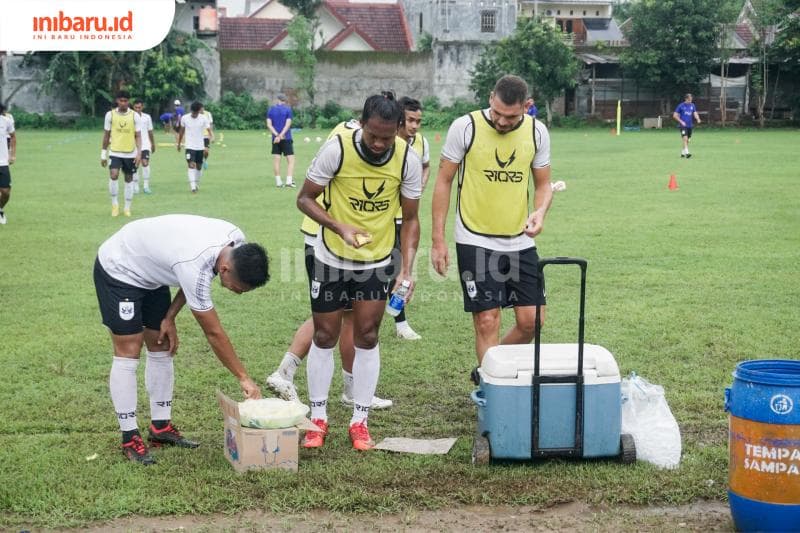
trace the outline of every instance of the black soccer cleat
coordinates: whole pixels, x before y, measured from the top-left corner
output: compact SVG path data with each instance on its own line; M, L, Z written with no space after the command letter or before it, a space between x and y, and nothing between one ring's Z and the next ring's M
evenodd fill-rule
M131 439L131 440L122 444L122 454L129 460L144 465L150 465L156 463L155 459L151 456L140 435L136 434Z
M471 372L470 374L470 378L473 383L477 386L481 385L480 384L480 376L478 371L479 367L476 366Z
M152 423L148 430L148 441L155 447L159 447L163 445L171 445L186 448L197 448L200 443L189 440L183 437L179 430L170 423L162 429L156 429Z

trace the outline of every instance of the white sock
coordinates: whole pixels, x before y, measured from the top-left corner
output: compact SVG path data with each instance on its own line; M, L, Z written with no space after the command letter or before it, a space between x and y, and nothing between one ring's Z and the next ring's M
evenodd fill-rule
M293 179L292 176L287 176L286 180L286 184L288 185L293 183Z
M355 358L353 366L353 391L354 409L350 424L362 422L366 425L370 407L376 390L380 372L380 356L379 345L371 349L355 348Z
M138 170L132 174L132 181L134 185L134 191L135 193L139 191L139 181Z
M189 169L188 172L188 178L190 186L190 189L194 190L195 188L196 190L196 179L194 171L194 169Z
M279 186L283 185L282 184L281 177L279 176L275 176L276 185Z
M144 188L149 188L150 172L150 168L148 165L147 167L143 167L142 172L144 184Z
M406 329L410 329L410 327L407 321L408 320L404 321L398 322L395 323L396 327L397 332L398 331Z
M287 351L284 356L277 370L278 373L288 381L293 381L296 371L302 363L302 360L294 354Z
M138 430L136 415L137 401L137 368L139 363L138 359L119 357L114 356L111 368L109 382L110 393L121 431Z
M353 397L353 374L342 369L343 381L343 393L347 398L352 399Z
M111 197L112 205L118 205L118 180L109 179L109 192Z
M201 168L197 169L195 169L196 176L196 180L199 186L202 176L203 172Z
M168 351L158 352L152 352L148 351L145 372L145 382L150 402L151 420L171 420L171 408L173 396L174 372L173 358Z
M311 347L307 359L307 379L308 383L309 399L311 406L311 418L318 419L327 420L327 400L328 396L334 369L333 348L325 349L317 347L312 341Z
M134 182L125 182L124 195L124 207L127 211L130 209L134 193Z

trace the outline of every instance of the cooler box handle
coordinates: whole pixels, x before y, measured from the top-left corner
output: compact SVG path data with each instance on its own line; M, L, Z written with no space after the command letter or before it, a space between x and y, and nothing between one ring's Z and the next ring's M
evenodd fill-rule
M487 403L487 399L483 397L481 389L475 389L470 396L471 400L479 407L485 407Z

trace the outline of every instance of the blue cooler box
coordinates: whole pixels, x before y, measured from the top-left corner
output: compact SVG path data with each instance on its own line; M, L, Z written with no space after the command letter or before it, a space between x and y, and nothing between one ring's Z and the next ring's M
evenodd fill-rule
M472 400L478 405L478 433L476 437L476 447L483 436L488 440L491 459L532 460L532 430L533 420L532 405L534 361L534 344L494 346L485 353L480 370L480 387L472 393ZM584 344L583 429L582 458L618 456L622 458L620 372L614 357L608 350L598 345ZM546 383L540 385L538 450L572 448L576 446L576 384ZM542 344L540 354L540 376L577 375L578 357L578 343L572 344ZM487 462L477 460L473 450L473 462Z

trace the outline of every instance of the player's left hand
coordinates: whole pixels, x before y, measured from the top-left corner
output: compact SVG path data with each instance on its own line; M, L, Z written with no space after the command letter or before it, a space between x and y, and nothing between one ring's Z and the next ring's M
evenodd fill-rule
M534 237L542 231L543 227L543 215L536 209L527 219L525 227L523 228L523 232L530 237Z
M408 280L411 284L405 300L406 305L411 301L416 285L414 280L408 275L401 273L397 278L389 296L398 290L404 280Z
M15 155L10 155L9 158L9 165L14 164L16 158Z
M154 142L151 147L151 154L154 154L156 150L156 146Z
M157 343L167 350L171 355L176 355L179 345L179 341L176 326L174 321L166 318L161 321L159 335ZM163 346L166 337L167 346Z
M256 383L249 377L245 377L240 380L240 385L246 399L259 399L262 397L260 389Z
M140 165L141 161L141 155L137 155L134 159L134 166L137 167Z

